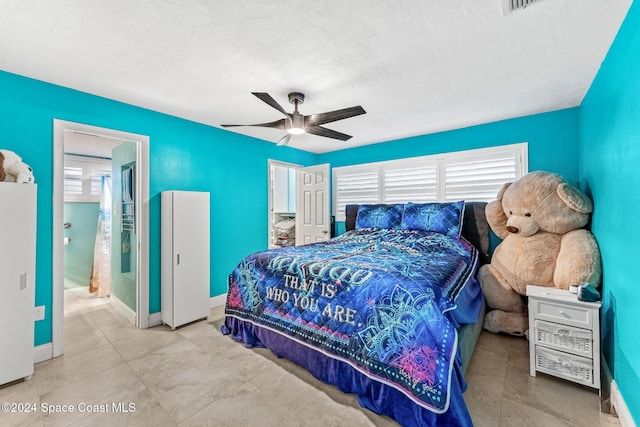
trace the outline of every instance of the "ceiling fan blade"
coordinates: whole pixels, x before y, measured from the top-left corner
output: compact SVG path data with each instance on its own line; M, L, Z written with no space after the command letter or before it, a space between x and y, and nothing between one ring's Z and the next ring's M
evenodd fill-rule
M275 101L268 93L256 92L252 92L252 94L260 99L264 102L271 106L273 108L283 113L286 117L290 117L286 110Z
M288 133L278 141L276 145L279 146L287 146L292 136L293 135Z
M319 126L312 126L307 128L306 126L305 131L312 134L329 138L336 139L344 141L349 140L352 136L342 133L326 128Z
M305 116L305 127L310 127L325 124L327 123L344 119L363 114L367 112L360 106L353 107L322 113Z
M248 126L252 126L265 127L279 129L285 129L285 120L287 119L282 119L275 121L266 123L256 124L249 124L245 125L241 124L224 124L220 126L224 127L229 127Z

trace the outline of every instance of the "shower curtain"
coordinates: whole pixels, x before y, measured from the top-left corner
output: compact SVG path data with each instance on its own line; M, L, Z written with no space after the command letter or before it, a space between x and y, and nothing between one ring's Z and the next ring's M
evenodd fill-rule
M94 251L94 259L92 272L89 289L89 293L97 293L98 297L110 296L111 280L111 196L111 177L107 176L102 176L101 183L101 194L97 232Z

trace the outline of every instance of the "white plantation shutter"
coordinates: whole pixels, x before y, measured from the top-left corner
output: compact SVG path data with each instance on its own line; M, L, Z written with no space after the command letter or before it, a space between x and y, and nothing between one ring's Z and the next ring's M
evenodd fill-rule
M520 150L496 150L476 155L469 155L453 156L444 160L444 201L456 201L460 200L471 201L489 201L494 199L505 182L511 182L521 177Z
M380 190L379 185L379 171L377 167L349 167L350 170L342 173L334 174L334 210L336 217L340 217L344 222L345 208L346 204L369 204L378 203Z
M64 191L65 195L82 195L83 191L83 171L82 167L64 166Z
M99 202L101 191L101 176L111 176L111 160L71 155L65 155L64 174L64 200L68 202Z
M413 202L417 203L455 201L492 201L505 183L518 179L528 171L527 154L527 142L510 145L458 152L334 168L333 173L334 188L333 194L335 221L345 221L344 207L349 204L402 203Z
M431 164L404 166L399 165L393 166L386 166L382 168L383 196L382 203L405 203L409 201L418 202L428 202L437 201L437 164L433 161Z
M110 163L107 165L95 165L90 167L88 172L90 184L91 188L90 189L92 199L97 198L98 202L102 191L102 187L101 180L102 176L111 176L111 165Z

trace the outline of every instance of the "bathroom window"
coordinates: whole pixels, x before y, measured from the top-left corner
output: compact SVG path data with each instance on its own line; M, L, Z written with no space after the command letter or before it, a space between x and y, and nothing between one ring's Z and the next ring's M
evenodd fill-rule
M65 202L99 202L101 190L101 176L111 176L111 160L98 158L70 155L65 155L64 172L64 195Z

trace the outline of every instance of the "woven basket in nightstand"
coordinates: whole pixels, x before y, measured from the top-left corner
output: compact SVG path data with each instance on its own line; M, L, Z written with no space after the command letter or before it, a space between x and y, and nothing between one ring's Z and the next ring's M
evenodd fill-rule
M546 344L555 348L562 350L570 351L582 354L588 357L592 356L592 331L539 320L535 320L535 339L537 343Z
M593 382L593 365L592 360L571 354L559 352L545 348L539 348L536 352L536 369L544 372L580 382L589 383Z

